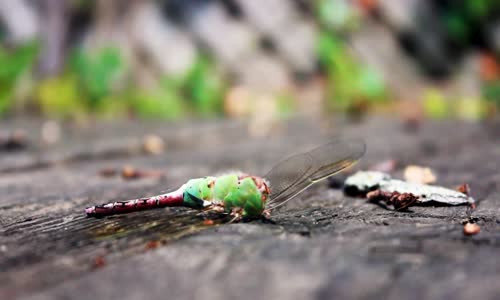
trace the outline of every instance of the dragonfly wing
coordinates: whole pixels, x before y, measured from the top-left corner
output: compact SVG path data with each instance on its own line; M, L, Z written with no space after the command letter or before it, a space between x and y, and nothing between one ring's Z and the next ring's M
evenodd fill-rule
M270 182L271 195L267 205L269 209L273 209L285 203L314 183L326 178L350 166L358 161L363 155L365 151L365 145L361 140L351 139L347 140L343 139L338 139L326 144L318 147L308 152L295 155L277 164L264 178Z

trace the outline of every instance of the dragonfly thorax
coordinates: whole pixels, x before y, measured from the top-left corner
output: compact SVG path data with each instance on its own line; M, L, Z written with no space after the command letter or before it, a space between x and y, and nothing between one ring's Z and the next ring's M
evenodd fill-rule
M270 191L268 185L264 179L260 177L243 174L236 174L232 173L215 177L211 176L189 180L183 187L184 191L184 205L197 209L201 209L207 206L207 203L216 203L223 206L225 212L229 213L235 210L240 210L243 216L260 216L264 210Z

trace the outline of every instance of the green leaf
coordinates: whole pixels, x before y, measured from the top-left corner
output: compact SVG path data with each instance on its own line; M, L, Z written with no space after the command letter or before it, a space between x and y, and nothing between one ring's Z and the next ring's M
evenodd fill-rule
M214 66L205 58L200 58L186 78L186 88L188 96L191 98L194 108L197 112L203 115L214 115L222 112L223 104L223 96L225 91L225 87L222 78L215 70Z
M160 89L156 91L137 91L132 97L132 107L134 111L139 117L147 119L163 119L168 120L179 119L185 116L186 112L186 108L181 98L172 91L165 89Z
M104 48L94 53L79 51L74 54L71 66L74 72L78 77L81 85L88 96L92 106L96 106L98 101L103 98L110 95L113 91L113 88L119 78L125 67L119 51L113 48Z
M10 50L0 46L0 114L6 112L9 108L13 106L15 92L20 78L33 67L39 48L37 42L29 42L14 49Z

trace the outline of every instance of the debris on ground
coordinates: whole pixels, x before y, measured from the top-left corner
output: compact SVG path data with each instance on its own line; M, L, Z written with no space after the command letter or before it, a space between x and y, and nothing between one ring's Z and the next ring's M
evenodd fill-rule
M430 202L436 202L449 205L473 204L475 200L467 194L457 191L438 186L408 182L391 178L390 174L372 171L360 171L346 179L344 189L346 194L355 196L366 195L370 201L375 202L383 201L388 204L392 205L396 209L415 204Z
M160 241L156 240L152 240L152 241L147 242L145 246L145 250L150 250L158 248L160 245L161 244Z
M457 192L458 191L464 194L469 196L470 194L470 188L468 184L465 183L461 185L457 188Z
M104 256L103 255L100 255L96 256L92 264L92 269L96 269L104 267L106 265L106 261Z
M366 196L369 201L375 203L383 203L387 207L392 206L394 210L403 210L413 205L418 202L418 197L410 193L386 192L379 190L369 192Z
M463 232L465 236L466 235L469 236L478 234L480 231L480 226L474 223L467 222L464 226Z
M145 136L143 142L143 151L147 153L148 154L157 155L162 154L165 150L165 144L162 138L156 135L151 134Z
M99 175L103 177L113 177L117 175L118 174L118 170L116 168L108 167L106 168L102 168L104 169L99 170Z
M203 225L204 225L208 226L213 225L215 224L214 220L210 219L207 219L203 221Z
M122 168L121 176L125 179L137 179L149 177L155 178L159 178L164 176L164 173L160 171L150 170L141 170L129 165L127 165Z
M41 128L41 136L42 142L46 145L51 145L57 143L61 138L61 127L59 123L55 121L48 121L44 122Z
M131 180L131 179L152 178L160 178L164 176L164 172L155 170L141 170L134 167L130 165L125 165L121 170L116 168L111 167L107 167L102 169L98 172L100 176L105 177L114 177L120 174L123 179Z
M430 168L413 165L410 165L405 168L404 175L405 180L408 182L423 184L431 184L436 182L436 176L434 173Z
M1 133L0 136L0 151L17 151L26 149L28 145L28 140L26 134L23 130L18 129L8 133Z

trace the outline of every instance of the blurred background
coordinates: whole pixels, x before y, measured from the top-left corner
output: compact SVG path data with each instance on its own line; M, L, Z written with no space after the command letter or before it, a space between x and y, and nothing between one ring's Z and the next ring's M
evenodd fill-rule
M359 118L366 114L392 114L410 122L431 118L435 119L454 118L475 121L495 119L500 103L500 1L494 0L226 0L0 0L0 117L36 117L81 122L104 119L155 119L172 120L222 117L251 119L260 124L266 124L298 114L322 118L335 115Z

